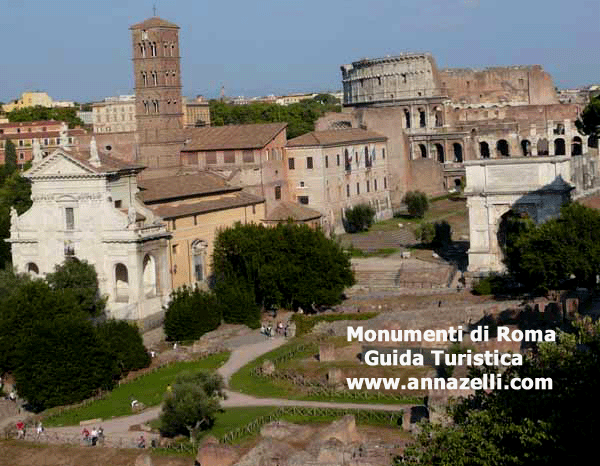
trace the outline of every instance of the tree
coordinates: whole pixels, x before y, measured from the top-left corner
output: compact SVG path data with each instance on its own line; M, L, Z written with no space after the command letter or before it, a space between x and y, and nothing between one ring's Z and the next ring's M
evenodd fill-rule
M108 348L113 355L120 376L126 375L129 371L141 369L150 365L151 359L144 345L142 337L137 326L126 321L120 320L108 320L97 325L96 328L99 340Z
M450 224L445 220L435 223L434 226L435 234L433 239L432 244L434 248L446 248L452 241L452 232Z
M215 288L215 291L220 309L222 310L223 320L227 323L248 325L251 329L260 327L260 308L257 304L253 288L247 283L239 281L220 281Z
M34 411L38 412L53 406L69 404L92 396L100 389L108 390L112 387L118 372L113 354L98 337L91 322L66 316L62 316L53 320L44 319L34 322L27 337L22 337L17 346L20 362L14 373L18 392L28 403Z
M6 114L10 122L44 121L49 120L63 121L68 123L69 128L73 128L77 126L83 126L84 124L82 120L77 116L77 108L73 107L63 108L65 107L51 108L39 106L29 107L20 109L16 109Z
M590 102L588 104L584 109L580 116L576 121L575 124L580 133L594 137L595 141L597 139L600 123L600 96L596 96L591 98Z
M238 223L235 227L220 231L217 236L213 254L213 267L215 280L217 287L222 283L237 283L252 290L257 304L263 307L274 305L290 308L302 307L309 310L314 306L329 306L340 302L343 289L355 283L349 257L337 243L327 238L320 229L315 230L306 225L298 225L290 223L269 227L254 224L242 225Z
M172 291L171 300L167 308L165 315L164 329L167 339L171 341L178 341L195 340L199 338L204 334L217 328L221 321L221 310L216 297L213 293L185 286Z
M31 197L31 185L28 179L21 176L18 172L14 172L4 180L0 190L0 268L5 268L11 261L11 255L10 244L3 240L10 237L10 208L14 206L18 214L22 214L30 208L32 204Z
M75 258L70 258L61 264L56 266L54 272L47 275L46 279L53 289L65 291L68 290L75 296L80 306L92 316L99 316L104 310L106 302L106 297L101 297L99 287L98 278L94 266L86 261Z
M16 148L13 142L9 139L5 142L5 147L4 170L5 176L9 176L13 174L18 169L17 163L17 159Z
M159 429L163 436L172 437L179 435L188 435L192 441L199 431L209 429L214 423L215 415L220 409L220 400L225 398L223 377L215 373L200 371L195 373L184 373L179 375L172 387L171 391L166 393L162 407L162 411L159 419L160 425Z
M600 408L595 395L600 387L600 371L598 363L600 356L600 324L593 323L589 317L575 321L569 333L559 332L558 342L539 343L538 352L525 357L523 366L512 366L501 376L504 385L514 378L545 378L553 380L552 390L496 390L489 392L480 389L472 396L458 403L451 411L454 424L449 426L426 425L413 446L405 451L403 463L435 465L475 465L488 466L577 464L595 453L598 430L595 426L600 412ZM473 376L482 374L474 370Z
M429 202L425 193L418 191L408 191L404 197L403 201L407 206L408 211L410 215L414 217L423 218L429 206Z
M423 223L418 225L415 231L415 235L418 240L423 244L428 245L432 243L435 237L435 233L436 233L434 225L431 223Z
M375 210L370 206L366 204L360 204L345 210L345 226L348 233L353 233L362 231L366 231L373 225L375 214Z
M538 226L526 221L520 222L514 219L507 223L505 231L505 262L511 275L528 289L541 291L580 286L591 288L596 285L596 277L600 272L600 244L597 240L597 232L600 228L600 213L593 209L574 203L561 208L561 216Z

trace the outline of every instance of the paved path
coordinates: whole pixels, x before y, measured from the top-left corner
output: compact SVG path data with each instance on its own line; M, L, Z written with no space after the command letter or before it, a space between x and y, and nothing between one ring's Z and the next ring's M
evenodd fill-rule
M413 405L358 404L351 403L305 401L269 398L260 398L232 391L226 389L227 399L221 403L224 408L259 406L293 406L352 409L367 409L381 411L399 411ZM238 347L233 350L229 359L217 372L222 375L227 386L231 376L249 362L287 342L284 338L263 338L262 341ZM107 438L112 435L121 437L140 436L140 432L130 432L129 427L133 425L140 425L157 418L160 413L161 407L153 407L135 415L120 417L102 421L101 424ZM79 435L83 427L77 426L47 428L48 434L71 435Z

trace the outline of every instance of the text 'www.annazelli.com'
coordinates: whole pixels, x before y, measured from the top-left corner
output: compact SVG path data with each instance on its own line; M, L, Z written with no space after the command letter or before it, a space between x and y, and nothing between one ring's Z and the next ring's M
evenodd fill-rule
M551 390L553 387L553 382L551 378L513 378L504 381L501 375L497 374L485 374L481 377L471 378L409 378L403 383L401 378L346 378L347 385L350 390L359 390L363 389L370 390L484 390Z

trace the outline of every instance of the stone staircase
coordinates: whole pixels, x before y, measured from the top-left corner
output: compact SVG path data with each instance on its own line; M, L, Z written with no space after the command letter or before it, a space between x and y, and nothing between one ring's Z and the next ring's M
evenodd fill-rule
M16 403L12 401L2 399L0 402L0 420L11 417L17 416L19 413L19 409Z

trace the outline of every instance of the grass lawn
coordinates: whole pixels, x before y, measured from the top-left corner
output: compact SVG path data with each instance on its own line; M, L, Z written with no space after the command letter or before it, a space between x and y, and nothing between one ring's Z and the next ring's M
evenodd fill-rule
M246 394L266 398L282 398L313 401L330 401L358 403L397 404L401 402L419 404L424 400L418 394L408 395L400 401L392 398L378 398L375 392L368 399L351 397L345 391L323 395L308 395L290 381L273 379L253 375L252 371L261 365L266 359L272 360L286 353L300 342L291 342L263 355L242 368L230 378L230 389ZM315 354L315 350L297 353L294 358L282 365L286 367L296 367L300 361ZM338 367L344 366L344 362L330 364ZM305 367L310 371L309 364Z
M77 425L81 420L100 418L104 419L131 414L131 400L136 399L148 407L159 405L162 401L167 386L173 382L178 374L185 371L192 371L201 369L210 370L215 370L228 360L230 354L224 352L195 361L178 362L162 368L152 373L140 377L130 382L117 387L104 398L91 403L87 406L70 409L52 416L52 409L45 413L44 423L49 426Z

